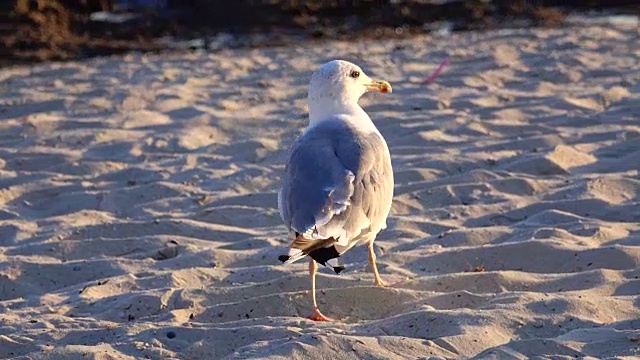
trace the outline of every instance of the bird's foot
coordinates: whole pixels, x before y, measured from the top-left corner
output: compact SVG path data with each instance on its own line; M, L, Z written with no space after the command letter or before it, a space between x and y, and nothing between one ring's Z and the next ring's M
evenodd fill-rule
M375 285L378 286L382 287L386 287L390 286L389 284L381 279L376 279L375 281Z
M322 314L317 307L314 307L313 310L313 314L308 318L314 321L332 321L334 320Z
M380 276L375 276L374 284L377 286L384 287L386 287L391 286L388 283L383 280L382 279Z
M394 287L399 285L407 281L409 279L407 278L395 281L393 281L390 283L385 281L378 277L374 280L374 284L377 286L384 287Z

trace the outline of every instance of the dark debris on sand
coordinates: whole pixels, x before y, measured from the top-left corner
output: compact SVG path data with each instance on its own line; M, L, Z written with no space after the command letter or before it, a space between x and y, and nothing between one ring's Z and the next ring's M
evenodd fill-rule
M41 61L75 59L133 51L162 51L166 46L159 39L168 36L179 39L212 38L221 33L230 34L235 40L227 44L238 46L284 45L289 41L297 41L301 38L326 39L404 37L437 29L437 24L447 22L453 30L479 30L503 27L540 26L560 26L569 12L614 9L619 12L640 14L640 5L634 0L494 0L490 1L468 0L433 1L429 0L321 0L304 1L282 0L198 0L168 1L165 9L115 9L112 0L0 0L0 66ZM118 24L90 21L90 15L98 11L127 12L135 11L136 18Z

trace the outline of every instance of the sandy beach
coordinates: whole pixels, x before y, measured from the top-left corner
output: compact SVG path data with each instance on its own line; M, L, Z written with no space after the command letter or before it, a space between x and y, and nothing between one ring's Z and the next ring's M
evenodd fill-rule
M637 28L591 26L570 28L506 30L382 41L300 43L289 47L225 50L214 53L131 55L0 69L0 359L405 359L630 359L640 357L640 38ZM392 287L375 287L365 247L354 248L342 258L347 269L339 276L324 268L318 275L318 300L324 313L339 320L320 324L304 318L310 311L309 284L306 262L283 266L276 258L287 249L286 230L278 213L276 195L288 148L307 124L307 86L312 72L323 62L337 58L353 61L373 76L390 81L395 91L391 95L368 94L360 101L389 143L396 178L395 197L387 228L376 239L379 272ZM445 57L452 62L432 84L422 83Z

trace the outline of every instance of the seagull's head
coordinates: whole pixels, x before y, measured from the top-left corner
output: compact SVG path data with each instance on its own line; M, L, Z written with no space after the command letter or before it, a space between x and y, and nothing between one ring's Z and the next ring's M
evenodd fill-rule
M345 107L357 106L357 102L362 95L367 92L392 93L392 87L387 81L379 80L374 80L367 76L360 67L352 63L342 60L334 60L322 65L312 76L309 88L309 93L310 117L326 114L333 114L337 113Z

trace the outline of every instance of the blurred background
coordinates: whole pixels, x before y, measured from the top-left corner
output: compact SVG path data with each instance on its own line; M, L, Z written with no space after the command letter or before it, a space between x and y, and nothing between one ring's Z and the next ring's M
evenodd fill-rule
M352 39L409 36L416 33L434 33L445 35L453 31L536 26L562 26L567 24L620 21L637 21L640 10L640 0L316 0L310 1L292 0L0 0L0 66L51 60L74 59L132 51L159 51L169 49L216 49L229 47L282 45L302 39Z

